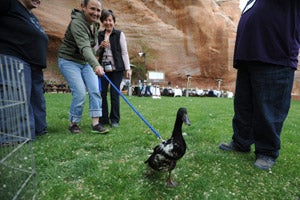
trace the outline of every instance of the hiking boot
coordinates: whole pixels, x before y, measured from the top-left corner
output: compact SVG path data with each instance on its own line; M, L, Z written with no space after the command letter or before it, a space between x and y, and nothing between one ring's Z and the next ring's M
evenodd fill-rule
M70 127L69 125L69 128L68 128L71 133L76 134L81 133L81 131L78 125L74 123L74 125L73 123Z
M271 168L275 163L275 159L274 159L271 157L263 155L257 155L256 162L255 160L254 166L262 170L267 170Z
M105 128L99 123L94 126L92 124L92 131L90 132L96 133L107 134L105 133L109 132L109 130Z
M219 149L226 151L234 151L239 152L248 153L250 152L250 148L245 150L238 147L236 143L232 141L227 143L222 143L219 145Z

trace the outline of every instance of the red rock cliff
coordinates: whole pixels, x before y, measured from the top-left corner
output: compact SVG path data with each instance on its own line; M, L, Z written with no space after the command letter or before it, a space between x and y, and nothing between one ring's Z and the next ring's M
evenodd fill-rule
M113 10L117 18L116 28L121 29L126 35L131 63L142 63L142 59L138 56L138 52L143 51L147 53L146 60L148 70L160 71L165 73L165 78L166 82L171 81L173 85L185 86L187 73L192 76L191 87L208 88L217 88L216 78L223 78L222 88L220 89L233 91L236 71L232 67L232 57L236 27L240 15L239 0L224 1L216 0L176 0L172 1L162 0L104 0L102 4L104 8ZM48 68L45 73L45 79L52 79L58 81L63 80L57 67L57 50L60 44L67 26L70 20L70 13L72 8L80 8L80 0L44 0L39 8L34 11L48 35L50 39L48 58Z

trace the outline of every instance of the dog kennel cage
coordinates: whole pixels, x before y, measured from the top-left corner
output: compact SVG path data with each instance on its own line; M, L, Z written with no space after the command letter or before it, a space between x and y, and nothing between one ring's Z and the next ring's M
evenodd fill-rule
M26 92L25 87L24 67L22 63L17 60L6 56L0 55L0 134L0 199L36 199L37 189L37 184L34 159L30 126Z

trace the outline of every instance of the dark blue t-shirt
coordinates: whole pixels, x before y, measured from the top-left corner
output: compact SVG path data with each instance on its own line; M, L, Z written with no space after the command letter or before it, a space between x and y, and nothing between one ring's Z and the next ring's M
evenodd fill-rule
M234 67L238 67L241 62L246 61L256 61L297 68L300 43L300 0L250 0L244 10L240 19L237 31L234 58Z
M0 15L0 54L11 55L20 58L34 67L45 68L46 66L46 58L47 54L48 38L42 27L40 25L37 18L30 12L20 3L16 0L1 0Z

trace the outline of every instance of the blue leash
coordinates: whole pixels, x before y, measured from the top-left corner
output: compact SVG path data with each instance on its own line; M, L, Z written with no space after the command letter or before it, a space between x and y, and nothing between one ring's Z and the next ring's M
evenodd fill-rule
M148 121L139 113L136 109L128 100L120 91L111 81L104 73L103 75L105 78L110 84L119 94L124 100L131 108L143 121L151 130L158 138L159 139L163 141L162 137L160 135Z

